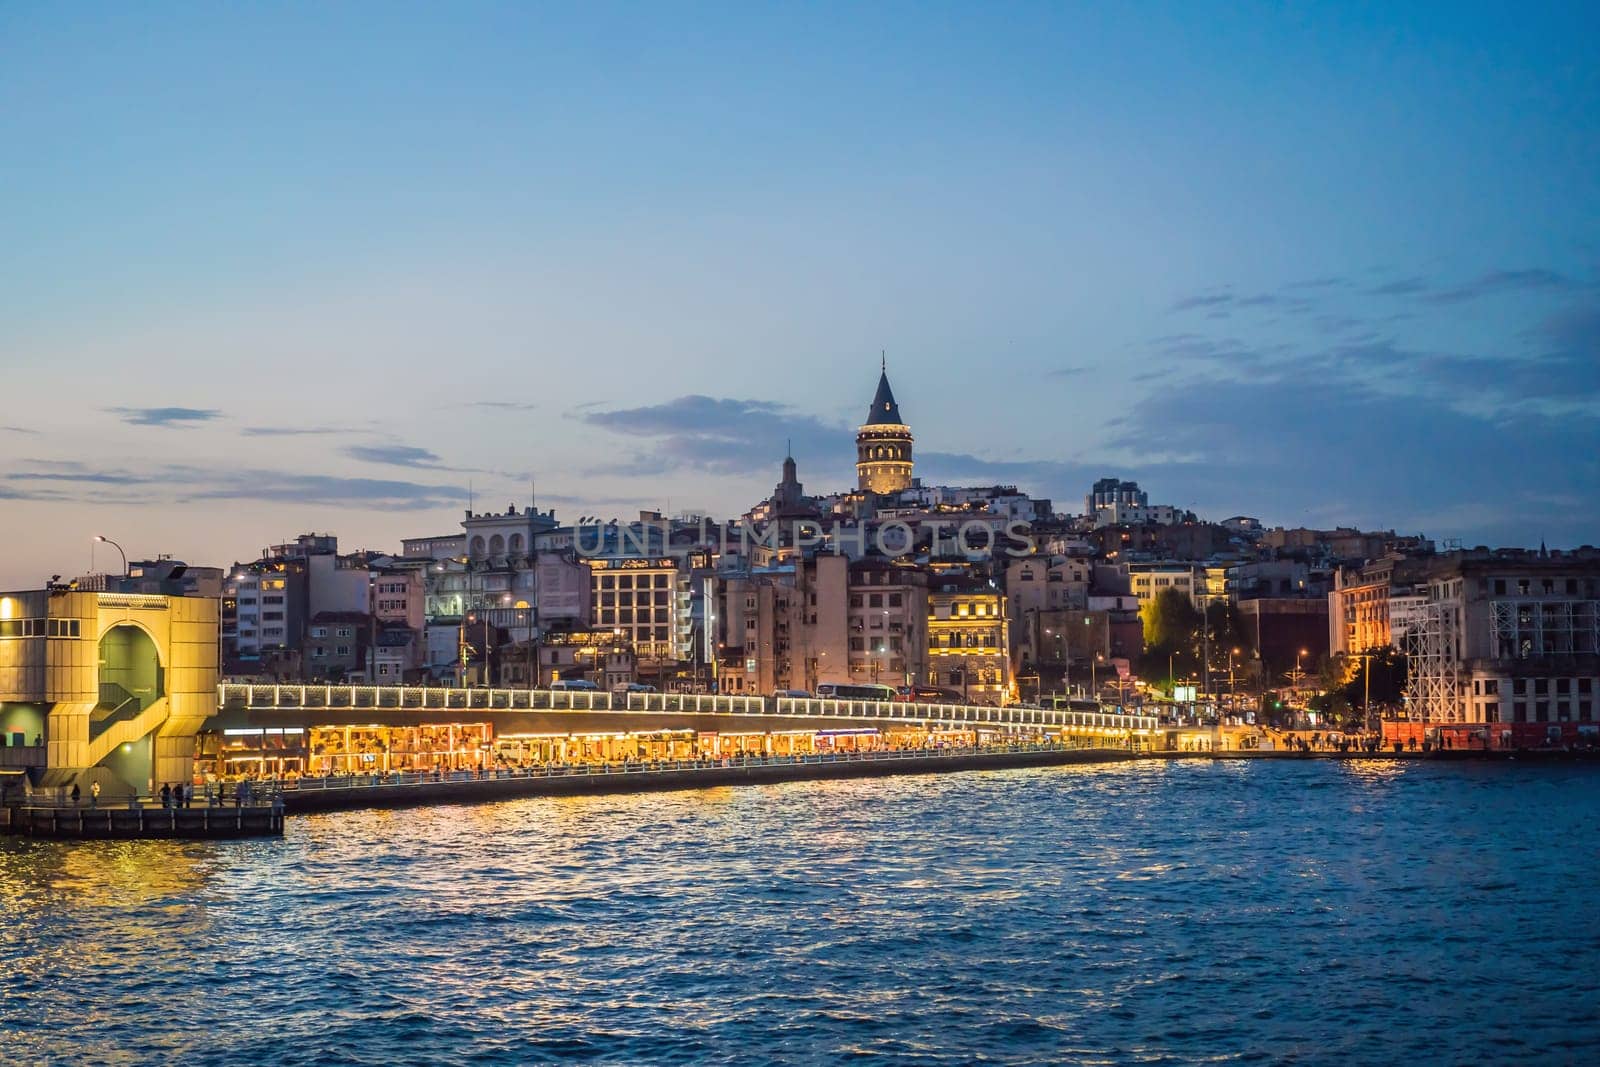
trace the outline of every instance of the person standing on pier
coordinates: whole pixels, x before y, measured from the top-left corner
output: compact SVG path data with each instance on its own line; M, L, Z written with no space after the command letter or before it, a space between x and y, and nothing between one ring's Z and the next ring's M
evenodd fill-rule
M91 795L91 808L97 808L101 787L99 781L92 782L90 791Z
M172 793L170 784L164 782L161 788L160 793L163 809L170 809L171 805Z
M72 802L75 807L79 804L81 795L80 787L75 781L71 790L70 797Z

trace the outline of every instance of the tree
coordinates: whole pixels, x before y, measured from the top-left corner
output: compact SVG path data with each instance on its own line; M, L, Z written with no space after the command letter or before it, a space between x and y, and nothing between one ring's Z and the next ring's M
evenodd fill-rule
M1165 656L1188 648L1192 637L1200 625L1201 614L1195 609L1188 595L1178 589L1168 588L1160 591L1143 605L1140 612L1144 635L1144 644L1148 654Z
M1340 691L1348 705L1360 708L1365 715L1369 695L1372 704L1378 706L1395 705L1401 702L1407 684L1408 666L1405 655L1390 645L1366 650L1359 658L1352 656L1351 661L1355 667L1348 681Z

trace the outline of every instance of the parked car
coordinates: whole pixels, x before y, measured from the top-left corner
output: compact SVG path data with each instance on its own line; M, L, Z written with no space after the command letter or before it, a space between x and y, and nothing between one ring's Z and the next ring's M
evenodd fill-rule
M571 691L598 692L601 688L595 683L586 679L563 679L553 681L549 688L554 691Z
M772 694L774 698L811 699L812 695L809 691L801 689L786 689L776 691Z
M633 693L652 694L658 691L654 686L638 683L628 683L613 688L611 693L615 696L626 696Z

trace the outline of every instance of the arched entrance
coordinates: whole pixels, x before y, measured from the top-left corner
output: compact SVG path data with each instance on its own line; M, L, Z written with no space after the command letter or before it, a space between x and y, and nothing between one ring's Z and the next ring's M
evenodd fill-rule
M102 709L124 712L124 717L133 717L149 707L164 694L164 674L156 644L144 630L137 626L124 624L110 628L99 642L99 702Z

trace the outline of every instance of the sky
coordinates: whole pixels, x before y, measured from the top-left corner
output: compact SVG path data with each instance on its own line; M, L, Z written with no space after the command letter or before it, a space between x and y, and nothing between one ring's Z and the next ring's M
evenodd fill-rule
M882 351L927 483L1013 483L1073 511L1097 477L1137 478L1155 502L1286 525L1360 525L1484 545L1600 543L1600 8L1592 4L685 4L68 5L0 2L0 589L120 565L90 538L106 534L136 557L226 565L307 530L337 532L343 547L397 548L400 537L453 532L466 505L553 507L564 520L658 509L736 515L773 489L789 441L809 493L853 487L853 436L874 391Z

